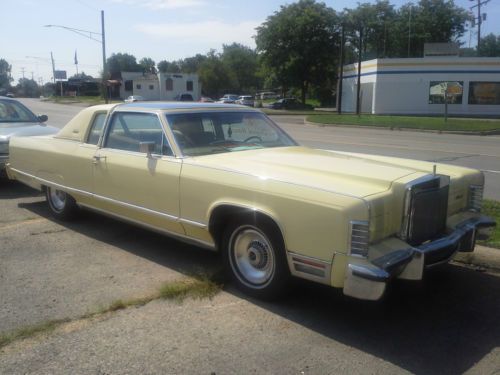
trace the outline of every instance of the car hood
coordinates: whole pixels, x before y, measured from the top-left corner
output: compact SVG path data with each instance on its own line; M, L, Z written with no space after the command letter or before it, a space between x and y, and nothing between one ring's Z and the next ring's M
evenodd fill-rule
M13 136L25 136L44 135L53 134L57 133L60 129L40 123L26 122L21 122L17 123L0 123L0 141L7 141Z
M358 197L364 197L388 190L394 181L401 178L422 171L411 167L398 165L385 161L370 160L369 155L348 155L329 151L312 149L298 146L292 147L261 149L188 158L193 164L240 173L253 175L263 180L270 179Z

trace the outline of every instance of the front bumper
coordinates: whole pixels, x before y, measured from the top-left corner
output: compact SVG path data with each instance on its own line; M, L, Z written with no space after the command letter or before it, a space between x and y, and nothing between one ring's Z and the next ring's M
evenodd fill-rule
M449 261L456 252L470 252L474 250L476 239L483 239L488 237L492 228L496 225L495 221L485 215L468 219L456 225L452 232L440 238L415 247L411 247L395 250L387 254L363 263L348 263L343 291L345 295L367 300L377 300L381 298L385 291L388 282L393 278L398 278L410 280L421 280L425 269Z
M9 160L8 155L2 154L0 156L0 171L4 170L8 161Z

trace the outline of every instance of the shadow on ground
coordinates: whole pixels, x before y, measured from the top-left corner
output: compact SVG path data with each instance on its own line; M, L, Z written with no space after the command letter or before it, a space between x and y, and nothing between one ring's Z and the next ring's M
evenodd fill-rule
M452 374L463 373L500 345L500 327L498 323L500 308L500 279L495 276L454 265L446 265L427 274L424 283L397 282L393 285L384 301L376 303L360 301L344 297L340 291L320 285L299 281L295 282L293 291L281 301L269 303L249 299L230 286L225 289L239 298L245 299L271 312L334 340L380 358L416 374ZM112 245L161 265L189 275L203 270L212 273L220 269L219 258L212 253L130 225L92 213L84 213L79 220L68 223L60 223L69 229ZM52 219L44 202L18 204L20 206L46 218Z
M44 195L40 192L27 186L16 181L9 180L5 177L0 177L0 199L16 199L26 197L34 197L41 196Z

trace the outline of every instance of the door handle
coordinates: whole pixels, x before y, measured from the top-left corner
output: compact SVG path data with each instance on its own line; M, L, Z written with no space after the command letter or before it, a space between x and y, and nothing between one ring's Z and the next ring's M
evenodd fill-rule
M107 156L95 155L93 157L93 164L98 164L101 160L105 160Z

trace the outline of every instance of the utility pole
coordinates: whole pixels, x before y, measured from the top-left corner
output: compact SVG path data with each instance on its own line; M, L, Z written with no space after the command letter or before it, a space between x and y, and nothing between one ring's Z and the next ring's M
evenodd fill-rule
M34 73L35 72L31 71L31 79L34 80Z
M345 33L344 25L342 25L341 28L341 36L340 57L340 70L338 82L337 95L337 110L338 114L342 114L342 102L343 80L343 75L344 55Z
M23 67L21 67L22 78L24 79L25 77L25 68Z
M359 117L361 111L360 98L361 80L361 76L362 54L363 28L361 25L359 32L359 42L358 61L358 65L357 82L356 109L356 113Z
M105 102L107 105L109 95L107 83L107 73L106 60L105 39L105 29L104 16L104 12L105 11L101 10L101 25L102 47L103 69L103 83L105 92L104 97L105 95Z
M408 34L408 54L407 56L409 59L410 55L411 37L411 22L412 10L413 4L410 4L409 17Z
M477 7L477 24L478 28L477 37L477 52L479 56L480 43L481 35L481 25L483 21L483 17L484 15L484 20L486 20L486 13L482 15L481 12L481 6L486 4L491 0L477 0L477 4L478 5L471 6L470 8L471 10ZM476 0L469 0L472 1L476 1Z
M51 51L51 59L53 75L53 79L54 85L56 84L55 69L55 62L53 57L53 53Z

